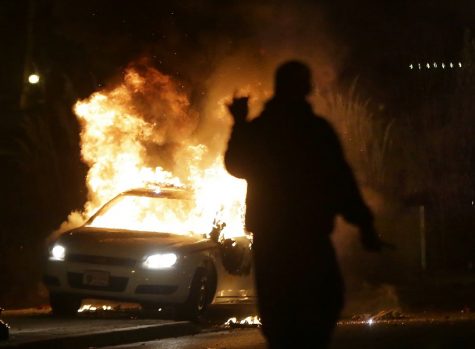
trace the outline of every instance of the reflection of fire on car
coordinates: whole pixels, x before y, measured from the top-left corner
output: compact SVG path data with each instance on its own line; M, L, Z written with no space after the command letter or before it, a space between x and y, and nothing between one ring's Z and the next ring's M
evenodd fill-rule
M130 190L119 195L106 204L81 227L62 233L49 248L49 257L44 277L44 281L50 292L50 302L54 315L74 315L80 307L82 300L86 298L120 300L139 303L145 308L173 305L180 318L196 318L204 312L209 304L254 303L253 277L251 267L250 240L247 236L230 239L218 239L224 224L216 224L208 234L199 235L192 225L196 223L189 211L194 204L186 190L174 188L163 188L159 190L147 189Z

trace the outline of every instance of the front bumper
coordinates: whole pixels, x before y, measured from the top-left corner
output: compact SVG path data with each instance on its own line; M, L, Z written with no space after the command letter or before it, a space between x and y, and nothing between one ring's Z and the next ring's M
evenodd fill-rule
M65 293L78 295L82 298L93 298L121 300L142 303L179 304L185 302L189 294L191 281L196 269L187 264L179 263L170 269L153 270L124 265L105 265L86 263L79 261L56 261L48 260L43 280L50 292L55 293ZM85 281L85 274L100 273L107 275L107 282L100 284L92 284Z

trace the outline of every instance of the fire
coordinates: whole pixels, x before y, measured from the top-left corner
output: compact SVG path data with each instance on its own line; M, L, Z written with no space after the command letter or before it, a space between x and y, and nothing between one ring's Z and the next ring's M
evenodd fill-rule
M92 312L100 310L104 311L108 311L113 310L112 306L106 305L99 306L95 306L91 304L84 304L84 305L80 307L77 311L78 313L87 312Z
M241 327L239 326L246 327L258 327L262 325L259 317L257 316L249 316L241 320L239 320L235 317L233 317L229 319L225 322L225 326L232 327Z
M186 210L199 210L201 218L209 225L208 233L215 222L225 222L223 237L239 236L245 234L243 221L245 206L246 182L231 176L226 171L223 164L223 154L211 151L208 145L196 140L194 133L199 125L199 115L191 106L188 96L170 77L153 68L140 64L130 66L124 73L123 81L113 88L96 92L86 99L77 102L74 109L81 125L81 151L83 159L89 167L87 177L88 199L82 214L83 218L91 216L97 209L119 193L129 189L145 187L151 183L170 186L185 186L193 189L194 195L194 206ZM221 119L226 117L222 114L215 117ZM220 109L216 113L223 113L225 109ZM126 207L123 212L128 212Z

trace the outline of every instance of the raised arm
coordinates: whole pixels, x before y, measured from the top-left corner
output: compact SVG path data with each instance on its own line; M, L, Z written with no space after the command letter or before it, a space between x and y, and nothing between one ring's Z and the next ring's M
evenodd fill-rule
M246 120L248 113L248 97L243 97L239 98L234 98L231 104L227 105L228 109L234 120L234 124L228 144L224 159L226 168L229 173L236 177L243 178L247 178L252 146L252 137L250 124Z

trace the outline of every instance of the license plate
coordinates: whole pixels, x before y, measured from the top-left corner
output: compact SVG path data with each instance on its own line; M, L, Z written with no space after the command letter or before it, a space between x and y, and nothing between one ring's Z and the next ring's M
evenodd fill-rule
M95 286L100 286L104 287L109 286L109 282L110 276L108 272L102 271L85 271L83 277L83 283L84 285Z

